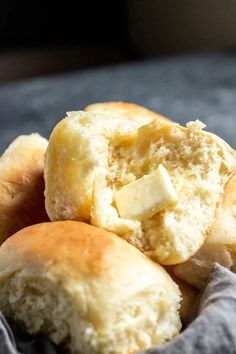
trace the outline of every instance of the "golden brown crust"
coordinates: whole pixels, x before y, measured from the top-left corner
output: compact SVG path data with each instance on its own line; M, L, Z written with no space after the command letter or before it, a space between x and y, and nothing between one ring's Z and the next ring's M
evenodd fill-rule
M102 229L100 229L84 223L73 221L58 221L38 224L27 227L18 232L5 242L5 247L9 250L14 251L18 250L30 260L34 260L42 264L49 262L55 265L59 265L63 263L63 266L71 269L72 271L77 270L84 274L97 275L103 272L109 268L108 259L114 245L114 241L117 236Z
M144 264L150 264L154 271L158 271L160 275L160 281L170 280L170 278L164 269L159 265L155 263L130 244L113 233L97 227L82 222L69 220L67 221L62 221L41 223L27 227L17 232L3 244L3 248L14 255L19 253L23 255L25 261L30 261L42 264L52 263L56 266L62 264L64 268L70 268L72 272L79 270L80 274L100 275L107 271L116 264L125 267L123 254L128 252L130 257L129 261L136 259L141 261L143 259ZM175 285L170 283L170 287Z
M47 140L36 134L26 136L20 136L14 141L0 158L0 244L8 237L23 227L39 222L48 220L44 204L44 181L43 177L44 157L47 145Z
M121 102L105 102L103 103L95 103L87 106L84 110L89 112L100 113L100 114L104 113L114 116L118 116L122 118L127 118L133 120L146 119L147 123L153 120L157 120L170 122L172 121L168 118L144 107L133 103Z

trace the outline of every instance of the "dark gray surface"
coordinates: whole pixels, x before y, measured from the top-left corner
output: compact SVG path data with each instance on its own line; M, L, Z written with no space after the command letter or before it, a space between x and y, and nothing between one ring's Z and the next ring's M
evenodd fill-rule
M157 348L150 349L138 354L236 354L236 275L219 265L215 264L212 272L210 281L203 293L196 319L179 335L175 337L172 341ZM0 353L3 354L54 354L59 353L48 339L41 337L32 338L25 336L13 327L14 337L4 318L0 314ZM16 350L16 345L19 351Z
M153 60L144 62L118 65L99 69L88 70L55 77L34 79L19 83L13 83L0 87L0 150L2 151L13 138L22 133L39 132L47 137L57 121L64 116L66 111L82 109L87 104L98 101L121 100L139 103L168 116L183 124L190 120L199 118L207 124L207 129L217 133L236 148L235 134L236 130L236 53L224 52L225 53L204 54L166 59Z

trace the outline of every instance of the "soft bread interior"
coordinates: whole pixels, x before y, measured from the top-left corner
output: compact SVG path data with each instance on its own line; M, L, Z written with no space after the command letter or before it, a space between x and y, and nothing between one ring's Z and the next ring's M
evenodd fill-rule
M169 173L174 187L179 198L177 205L171 207L140 223L135 222L137 226L133 228L135 236L128 234L124 236L129 238L153 257L163 263L168 263L168 259L175 263L187 257L198 249L204 239L206 231L213 221L216 204L225 181L225 167L222 163L222 157L218 148L210 136L191 133L191 129L197 128L194 124L185 132L169 125L164 127L154 124L140 128L135 142L131 145L124 143L111 145L108 159L109 169L106 177L108 186L111 190L118 189L130 180L139 178L153 171L159 164L163 164ZM100 213L98 207L93 221L97 222L96 215ZM96 199L103 193L100 192ZM108 227L105 223L102 227ZM119 233L119 229L114 230Z
M87 221L111 231L125 238L134 245L162 264L175 264L185 261L199 249L203 243L207 232L213 223L216 210L225 184L231 171L236 165L235 152L225 143L220 139L212 134L202 131L204 125L199 122L189 123L186 128L172 123L154 121L142 126L137 122L106 116L100 116L91 113L77 112L71 112L69 117L59 123L54 130L51 136L46 158L46 168L45 172L46 186L46 206L51 220L58 220L67 218ZM121 187L154 171L161 164L166 168L179 199L178 203L143 221L120 218L114 203L114 195Z
M217 209L214 222L203 245L196 254L194 254L188 261L174 267L174 270L177 275L189 283L200 289L206 285L213 263L216 262L231 270L235 271L236 239L236 212L235 214L236 206L236 174L235 171L228 181L225 187L221 203Z
M66 221L53 223L39 224L22 230L6 241L0 248L0 307L4 314L23 326L30 334L44 333L56 343L62 345L71 352L81 354L123 354L136 352L164 342L178 333L181 326L179 317L180 291L164 269L120 238L101 229L77 222Z
M65 290L60 284L44 278L35 277L25 277L19 272L11 276L5 283L1 283L0 302L3 313L25 327L27 332L31 334L44 333L55 343L63 346L73 353L87 354L96 353L112 353L117 354L126 353L126 348L134 352L162 343L176 335L179 324L179 320L176 314L176 309L179 305L177 299L170 294L160 293L158 287L147 289L124 303L121 308L115 308L109 321L104 328L98 329L96 322L85 309L81 308L79 303L83 294Z

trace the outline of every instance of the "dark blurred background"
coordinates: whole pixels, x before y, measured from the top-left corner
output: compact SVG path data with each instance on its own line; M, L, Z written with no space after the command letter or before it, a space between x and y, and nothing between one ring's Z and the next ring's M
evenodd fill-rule
M138 103L156 111L182 124L198 118L205 122L209 131L215 132L236 148L235 132L236 116L236 0L142 0L98 1L84 0L56 2L50 1L23 1L9 0L1 2L0 17L0 154L17 135L38 132L47 138L57 122L63 117L67 111L83 109L86 105L94 102L115 101L124 101Z
M65 1L56 3L48 1L20 1L9 0L1 2L0 19L0 82L5 82L26 77L52 74L71 70L145 58L204 50L224 48L234 48L236 44L236 0L159 0L83 1Z
M112 63L124 60L129 57L126 41L125 26L125 3L121 1L115 1L115 7L113 1L64 1L60 2L40 1L24 1L10 0L1 2L0 19L0 78L1 82L25 77L55 73L86 67Z

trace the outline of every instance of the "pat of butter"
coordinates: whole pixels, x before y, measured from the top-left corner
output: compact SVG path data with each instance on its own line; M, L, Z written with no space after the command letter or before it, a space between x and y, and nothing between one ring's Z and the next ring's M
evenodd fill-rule
M172 204L178 201L178 197L175 191L168 173L163 165L159 165L159 167L153 172L148 175L146 175L139 179L124 186L115 193L115 201L118 212L121 218L135 219L140 220L151 217Z

